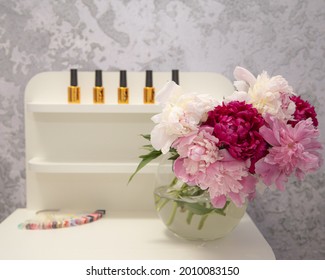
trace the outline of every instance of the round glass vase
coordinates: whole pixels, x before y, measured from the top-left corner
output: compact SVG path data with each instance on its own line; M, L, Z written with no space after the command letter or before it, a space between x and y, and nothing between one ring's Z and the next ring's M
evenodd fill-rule
M175 178L173 172L171 172L171 165L165 162L158 167L157 185L154 192L155 205L157 213L160 218L169 230L178 236L190 240L196 240L209 241L224 237L232 231L239 223L246 211L247 203L241 207L237 207L233 202L228 201L223 209L218 209L213 207L210 202L209 194L196 186L190 186Z

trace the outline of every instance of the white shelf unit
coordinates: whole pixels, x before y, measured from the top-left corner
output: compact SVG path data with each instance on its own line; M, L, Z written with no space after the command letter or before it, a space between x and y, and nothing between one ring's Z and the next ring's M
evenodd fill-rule
M117 89L119 85L119 72L103 72L103 85L105 89L105 104L93 104L92 97L92 91L95 77L94 72L78 72L78 83L80 87L81 104L67 104L67 90L70 80L70 72L66 72L47 72L36 75L28 84L25 95L26 155L27 209L59 208L67 206L83 209L103 208L109 211L153 211L153 192L157 162L151 163L140 172L128 186L127 184L129 177L136 168L139 161L138 156L145 151L140 147L148 143L139 134L148 134L154 126L150 118L161 111L161 106L157 104L143 104L143 89L145 82L145 72L128 72L129 104L117 104ZM233 92L233 87L230 81L221 75L214 73L180 72L180 83L184 91L203 93L208 93L220 99ZM153 72L153 81L157 92L172 77L170 72Z
M141 105L144 73L128 72L128 84L130 91L130 105L117 105L118 72L103 72L103 80L106 91L106 104L102 105L92 104L92 87L94 80L94 72L80 72L78 77L81 90L81 104L67 104L67 88L69 84L69 72L50 72L37 75L28 84L25 94L26 171L27 209L18 209L0 225L0 259L237 259L275 259L272 250L247 214L233 233L225 238L211 242L191 242L177 238L170 233L156 216L153 203L153 192L157 162L151 163L127 185L128 179L139 161L138 157L143 151L139 148L147 142L138 135L149 133L152 128L151 115L159 112L159 105ZM105 217L94 223L64 229L32 231L17 229L18 224L34 217L37 210L54 208L83 209L107 209ZM187 90L214 94L221 99L233 91L232 83L222 76L214 73L180 73L181 85ZM154 73L154 84L158 90L170 77L170 73Z

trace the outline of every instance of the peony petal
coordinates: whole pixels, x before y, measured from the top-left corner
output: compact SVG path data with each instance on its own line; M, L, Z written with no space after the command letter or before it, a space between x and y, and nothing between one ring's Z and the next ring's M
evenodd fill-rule
M227 200L225 195L220 195L222 196L216 196L211 199L211 201L212 205L216 208L223 208L225 205Z
M265 126L263 126L259 129L259 133L263 136L264 140L270 144L270 145L275 146L279 146L280 144L278 140L275 136L273 131Z
M241 81L234 81L234 85L238 92L243 92L247 93L249 88L248 84L244 81L240 80ZM238 101L240 101L239 99Z
M219 152L223 159L223 162L234 162L237 160L231 156L229 152L225 149L223 149L219 151Z
M155 123L160 123L162 119L162 113L160 113L155 115L150 119Z
M243 91L235 91L234 93L229 96L227 96L226 95L225 100L226 105L228 102L235 101L240 101L240 102L244 101L248 103L249 101L249 96L247 92Z
M185 161L183 158L179 158L175 160L173 168L175 174L177 178L191 186L198 185L199 177L201 176L195 176L188 174L185 165Z
M240 182L243 186L242 192L243 191L246 193L255 193L256 187L256 185L258 181L254 176L250 175L244 177Z
M277 166L269 164L265 162L265 158L264 158L260 160L255 164L255 170L256 174L260 176L264 184L269 187L272 186L277 177L279 176L280 172L280 171Z
M242 80L247 82L251 87L255 84L256 80L255 76L250 72L246 69L242 67L237 66L234 71L234 76L236 79L237 80Z
M234 203L237 207L242 207L245 201L245 200L240 193L235 193L231 192L230 191L229 196Z
M183 182L187 182L188 180L188 175L187 175L183 164L185 159L179 158L177 159L176 159L173 166L173 170L177 178L181 179Z
M166 83L162 89L157 93L156 98L157 101L164 106L165 106L172 97L178 97L182 92L181 87L174 82L173 81L169 81L171 82Z
M167 135L165 131L165 127L163 125L159 124L155 126L151 132L151 143L154 148L155 149L159 151L160 149L164 155L165 154L168 153L172 144L177 138L177 136L175 135Z
M297 168L296 173L295 171L296 176L299 180L303 180L305 176L305 174L302 170Z
M275 181L275 184L278 189L282 191L286 190L285 189L285 184L288 180L287 177L284 172L281 172Z
M297 177L301 180L303 179L304 175L304 173L315 171L319 168L321 164L319 155L316 155L311 153L305 152L302 157L300 162L297 165L297 171L295 172L298 172L299 176L297 174ZM302 171L303 175L302 177L301 173Z

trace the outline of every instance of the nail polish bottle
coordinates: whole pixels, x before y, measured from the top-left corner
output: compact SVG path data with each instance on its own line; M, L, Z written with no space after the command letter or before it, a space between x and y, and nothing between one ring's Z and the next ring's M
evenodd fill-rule
M143 100L144 104L154 104L155 102L155 89L153 86L153 74L152 70L147 70L146 73L146 80L144 89Z
M102 71L100 70L96 70L95 73L95 86L93 89L93 102L96 104L104 104L105 102L105 95L104 88L102 82Z
M80 102L80 88L78 85L77 73L77 69L71 69L70 74L70 85L68 88L68 103L73 104L79 104Z
M125 70L121 70L120 73L120 85L118 89L118 104L128 104L129 102L129 96L127 84L127 71Z

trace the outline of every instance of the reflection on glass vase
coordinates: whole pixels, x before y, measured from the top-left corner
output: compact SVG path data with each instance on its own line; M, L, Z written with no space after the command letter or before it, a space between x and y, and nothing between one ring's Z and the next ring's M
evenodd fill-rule
M223 209L216 209L211 205L208 193L196 186L190 186L175 178L169 163L163 161L158 168L157 185L154 192L155 205L158 215L170 231L180 237L191 240L202 240L206 241L220 238L230 233L238 224L245 213L247 207L247 203L241 207L237 207L233 202L228 201Z

